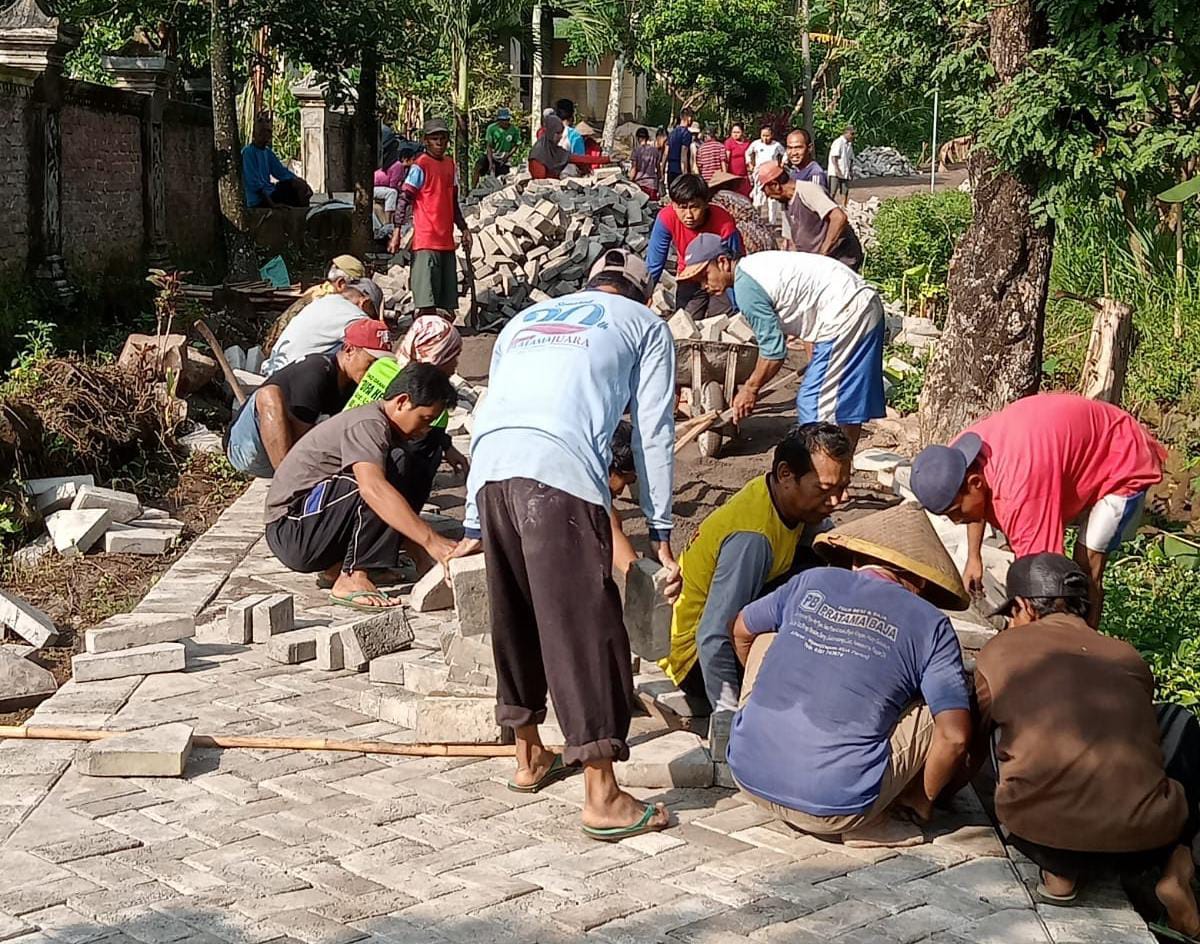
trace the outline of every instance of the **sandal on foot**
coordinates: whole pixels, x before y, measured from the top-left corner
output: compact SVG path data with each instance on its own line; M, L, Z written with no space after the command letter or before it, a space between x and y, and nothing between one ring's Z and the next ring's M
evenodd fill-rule
M385 600L392 600L387 594L378 590L353 592L344 596L330 593L328 599L332 604L344 606L360 611L369 612L383 611L391 608L396 604L390 603L383 605L372 605L355 602L362 598L373 598Z
M547 772L539 779L530 785L521 785L512 780L508 780L507 787L510 791L525 794L533 794L552 784L570 775L574 770L565 764L562 755L557 754Z
M626 826L619 827L601 828L582 826L583 833L590 838L605 842L617 842L627 838L665 829L667 825L657 826L649 824L659 809L653 804L648 804L645 808L643 815L636 823Z
M1078 894L1078 884L1069 895L1057 895L1049 891L1045 884L1044 873L1039 870L1039 881L1035 891L1035 895L1041 903L1063 906L1069 906L1076 901Z

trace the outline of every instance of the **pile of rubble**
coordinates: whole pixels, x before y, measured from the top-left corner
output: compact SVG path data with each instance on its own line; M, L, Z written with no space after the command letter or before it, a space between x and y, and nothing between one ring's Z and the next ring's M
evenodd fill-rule
M878 146L864 149L861 153L855 155L853 163L853 172L855 177L897 177L914 176L918 170L903 154L893 147Z
M931 318L899 314L888 311L889 324L895 325L898 317L899 326L891 338L891 342L910 346L917 355L927 354L940 337L941 331ZM890 307L903 309L899 302L892 302Z
M55 552L64 557L80 556L99 546L106 552L160 556L169 552L179 540L184 524L162 510L143 507L138 496L132 493L96 486L92 474L31 479L24 484L24 489L46 524L47 533L14 554L14 562L23 567L33 566Z
M864 249L868 251L872 250L876 244L876 239L874 223L881 202L878 196L872 196L868 200L861 202L851 199L846 203L845 210L849 221Z

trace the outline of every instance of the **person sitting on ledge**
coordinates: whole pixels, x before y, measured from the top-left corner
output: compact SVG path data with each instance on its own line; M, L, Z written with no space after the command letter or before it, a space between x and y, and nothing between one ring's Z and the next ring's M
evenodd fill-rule
M308 207L313 192L307 183L284 166L271 148L272 130L272 118L266 114L260 114L255 118L251 142L242 149L243 183L247 208Z
M1018 558L1007 571L1007 601L992 614L1008 617L1008 628L988 642L978 655L975 682L981 721L971 758L978 764L990 757L998 770L994 809L1010 843L1040 867L1039 899L1059 906L1074 901L1080 881L1102 870L1126 874L1162 870L1154 890L1166 911L1172 938L1194 940L1200 935L1200 912L1191 886L1194 873L1191 846L1200 825L1200 725L1190 710L1174 705L1153 705L1154 679L1144 660L1131 644L1096 632L1085 621L1090 605L1090 578L1078 564L1059 554L1045 552Z
M706 697L714 711L737 709L741 687L741 667L735 655L731 629L738 612L761 594L768 584L794 572L793 567L815 562L808 553L816 534L833 526L828 517L842 498L850 480L852 448L838 426L813 423L793 427L775 449L771 471L753 479L705 519L679 559L684 588L673 609L670 653L659 664L668 677L687 694Z
M964 610L970 602L955 567L924 512L914 504L904 504L847 523L815 538L814 550L835 566L810 569L742 610L734 625L734 644L746 667L741 708L733 719L727 758L733 778L750 800L801 831L862 845L908 845L924 841L914 824L929 821L934 801L960 770L971 736L970 702L959 643L948 617L937 608Z
M315 425L321 416L329 416L341 411L359 383L378 357L393 357L390 330L383 322L360 318L346 327L341 348L335 353L314 353L275 372L248 397L231 423L226 455L234 468L257 477L270 478L293 445Z
M397 376L379 401L340 413L315 427L290 450L277 469L267 495L265 512L267 545L281 563L297 573L320 573L331 586L330 602L369 612L398 605L401 598L387 595L373 583L367 571L395 569L402 543L416 562L446 563L457 544L435 532L422 518L405 495L411 488L409 470L394 461L396 445L426 436L436 416L457 404L457 395L448 377L432 365L413 363Z

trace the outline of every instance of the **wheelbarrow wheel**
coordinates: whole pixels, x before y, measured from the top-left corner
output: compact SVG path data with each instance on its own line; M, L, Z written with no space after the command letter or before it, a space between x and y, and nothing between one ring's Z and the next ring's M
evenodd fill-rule
M705 383L701 391L700 415L714 411L723 411L727 406L721 383L717 381L710 381ZM700 454L707 458L716 458L720 450L723 440L721 433L713 430L709 430L699 436L697 441Z

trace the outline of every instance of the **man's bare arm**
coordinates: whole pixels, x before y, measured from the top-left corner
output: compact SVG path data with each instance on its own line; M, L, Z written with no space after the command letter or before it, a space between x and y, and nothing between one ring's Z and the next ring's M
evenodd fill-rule
M835 208L828 213L827 220L828 224L825 239L820 251L821 255L829 255L841 240L849 224L848 217L845 211L840 208Z
M384 522L427 552L433 560L444 564L454 551L457 543L436 533L412 508L404 497L387 480L382 466L367 462L358 462L353 465L352 470L364 501Z
M284 458L296 441L309 427L299 428L301 424L294 420L289 411L281 388L273 383L260 388L255 396L251 408L255 410L261 439L273 468L278 469Z

